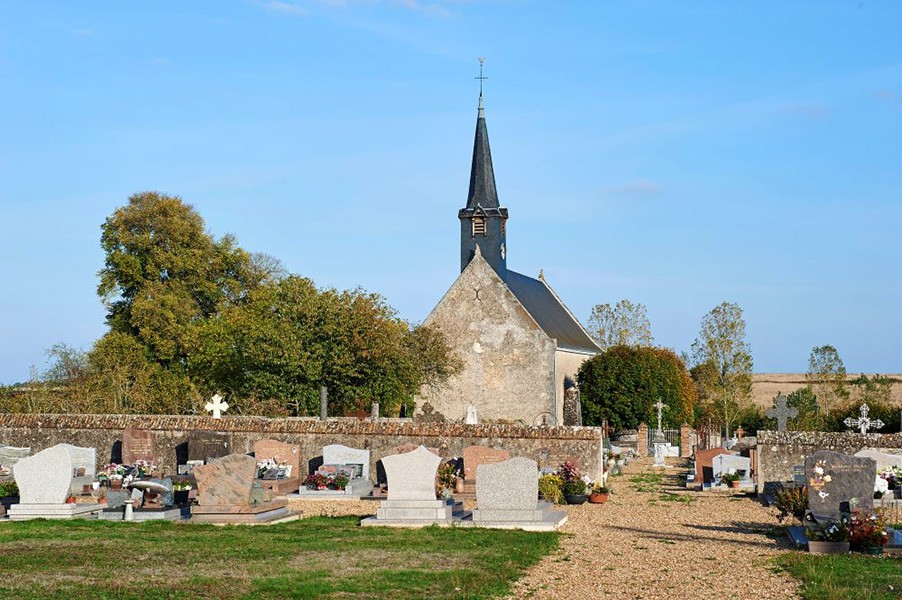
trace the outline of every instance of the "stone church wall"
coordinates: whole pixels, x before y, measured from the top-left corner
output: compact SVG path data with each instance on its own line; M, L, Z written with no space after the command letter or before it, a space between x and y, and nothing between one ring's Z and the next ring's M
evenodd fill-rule
M542 467L556 468L564 460L574 460L595 479L600 475L602 446L600 428L530 427L493 424L473 425L384 421L375 422L343 419L322 421L312 418L223 417L219 420L203 416L132 415L92 415L0 414L0 444L29 447L36 452L59 443L64 443L97 448L98 469L113 461L118 461L123 430L130 427L153 432L156 452L160 464L170 472L175 472L177 450L185 445L190 431L212 431L227 435L231 452L251 452L256 441L274 439L300 445L302 471L306 472L306 462L321 455L323 446L336 443L371 450L371 473L376 474L376 461L395 452L398 446L409 443L437 447L445 458L460 457L467 446L481 445L507 449L512 455L533 458Z
M555 344L536 323L481 255L477 255L461 274L424 323L433 326L444 332L452 346L464 362L464 370L439 389L424 388L417 400L417 410L422 412L425 402L448 421L464 421L469 405L475 405L479 421L498 421L528 425L541 424L543 416L555 416L555 382L553 378L555 359Z

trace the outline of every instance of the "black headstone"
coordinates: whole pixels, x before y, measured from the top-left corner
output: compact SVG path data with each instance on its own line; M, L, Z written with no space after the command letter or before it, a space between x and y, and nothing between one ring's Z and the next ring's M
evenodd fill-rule
M204 431L191 431L188 435L187 443L188 447L187 458L188 461L199 460L208 461L215 458L220 458L229 455L231 443L228 435L224 434Z
M805 461L805 479L808 490L808 507L812 515L818 520L838 520L842 512L848 512L852 509L872 510L873 506L873 491L876 474L876 462L871 458L851 456L831 451L820 450L807 457Z

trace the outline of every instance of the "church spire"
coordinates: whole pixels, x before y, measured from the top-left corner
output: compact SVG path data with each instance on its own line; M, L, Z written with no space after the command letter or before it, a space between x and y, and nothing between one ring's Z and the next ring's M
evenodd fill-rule
M465 269L475 254L475 248L479 248L481 254L503 280L506 276L506 221L509 213L506 208L500 207L497 194L484 110L482 87L483 81L487 79L483 74L484 59L480 58L480 74L476 78L480 83L477 122L474 143L468 195L466 207L459 211L459 218L461 222L461 272Z
M476 78L480 83L480 91L478 103L478 113L471 168L470 180L467 204L467 209L475 209L478 205L484 208L499 208L488 135L487 130L483 100L483 82L488 78L483 75L484 58L480 58L480 75Z

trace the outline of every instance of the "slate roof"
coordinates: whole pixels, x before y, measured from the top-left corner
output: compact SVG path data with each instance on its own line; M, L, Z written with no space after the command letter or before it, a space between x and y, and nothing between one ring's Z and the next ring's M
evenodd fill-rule
M474 143L471 171L466 209L472 210L479 206L485 209L496 209L500 207L496 187L486 122L482 100L480 95L479 102L478 115Z
M597 353L602 351L590 336L546 283L542 280L534 279L516 272L508 270L505 280L507 286L542 329L549 337L557 339L558 348L593 352Z

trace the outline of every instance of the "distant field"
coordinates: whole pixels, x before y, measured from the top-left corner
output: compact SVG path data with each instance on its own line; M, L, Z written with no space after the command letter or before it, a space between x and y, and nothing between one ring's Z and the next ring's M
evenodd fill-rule
M804 373L789 374L785 373L763 373L753 375L753 401L760 406L771 406L774 398L778 393L788 394L806 385ZM902 374L882 374L895 380L892 391L893 402L902 406ZM848 379L856 378L861 374L855 374ZM869 373L869 377L874 375Z

